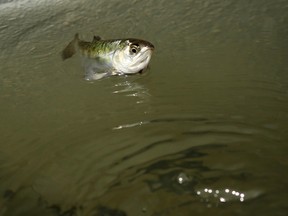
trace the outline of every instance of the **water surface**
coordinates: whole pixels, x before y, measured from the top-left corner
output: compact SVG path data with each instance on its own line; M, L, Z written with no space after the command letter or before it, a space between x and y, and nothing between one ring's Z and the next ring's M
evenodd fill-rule
M288 52L287 1L206 1L188 0L179 2L167 1L76 1L19 1L3 1L0 5L0 117L1 121L0 128L0 208L1 215L90 215L104 216L141 215L161 216L184 215L287 215L288 121ZM149 71L145 74L126 77L113 77L93 82L85 82L79 58L75 57L64 62L60 59L60 53L77 31L83 39L91 40L94 35L109 38L139 37L152 42L156 48Z

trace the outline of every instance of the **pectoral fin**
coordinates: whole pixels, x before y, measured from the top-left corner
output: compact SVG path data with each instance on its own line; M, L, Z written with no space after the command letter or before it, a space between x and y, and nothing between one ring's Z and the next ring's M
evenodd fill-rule
M87 81L98 80L103 78L109 76L107 73L103 73L99 74L100 73L95 73L88 76L87 74L84 79Z
M98 80L108 76L114 75L113 69L111 69L111 65L107 64L104 62L100 60L95 59L83 58L83 64L85 72L85 80L91 81L92 80Z

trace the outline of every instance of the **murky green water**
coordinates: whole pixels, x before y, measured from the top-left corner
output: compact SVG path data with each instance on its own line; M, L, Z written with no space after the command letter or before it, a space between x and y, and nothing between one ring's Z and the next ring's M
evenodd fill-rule
M91 1L30 1L20 0L0 4L0 120L0 214L6 216L14 215L73 216L124 216L145 215L150 216L201 215L262 215L281 216L287 215L288 143L288 1L189 0L185 1ZM94 34L107 38L139 37L150 41L157 47L147 74L127 77L114 77L90 83L83 80L83 72L78 57L63 62L59 54L77 31L83 38L90 40Z

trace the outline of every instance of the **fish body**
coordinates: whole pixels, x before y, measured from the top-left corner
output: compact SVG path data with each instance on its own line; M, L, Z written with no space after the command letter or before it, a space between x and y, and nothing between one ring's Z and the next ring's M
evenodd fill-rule
M153 44L147 41L139 39L132 38L124 39L119 39L103 40L98 36L94 36L93 40L90 42L80 40L78 34L76 34L73 41L70 42L62 52L62 56L63 60L72 57L78 50L83 58L83 62L85 70L85 80L95 80L112 75L118 75L133 74L143 72L147 68L151 58L154 48Z

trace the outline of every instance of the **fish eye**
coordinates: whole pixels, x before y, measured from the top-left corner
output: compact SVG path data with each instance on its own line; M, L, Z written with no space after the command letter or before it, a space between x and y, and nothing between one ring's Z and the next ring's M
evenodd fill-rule
M136 53L138 51L134 48L133 48L130 50L134 53Z
M138 53L140 49L139 44L132 44L130 47L130 51L134 54Z

